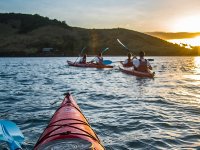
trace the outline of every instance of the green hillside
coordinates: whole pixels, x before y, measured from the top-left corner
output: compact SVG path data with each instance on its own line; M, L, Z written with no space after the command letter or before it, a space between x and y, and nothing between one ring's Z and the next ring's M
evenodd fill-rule
M0 56L73 56L78 55L81 49L85 46L87 47L86 52L90 55L96 54L100 50L108 46L111 49L104 55L126 55L127 51L118 43L116 39L118 38L128 47L136 53L137 53L141 50L145 51L147 55L164 55L195 55L197 54L196 50L190 50L180 47L176 44L172 44L158 38L142 33L131 30L124 29L120 28L110 29L86 29L68 26L64 21L52 20L48 18L37 15L17 14L11 13L6 14L0 14ZM53 50L49 52L44 52L42 48L53 48Z

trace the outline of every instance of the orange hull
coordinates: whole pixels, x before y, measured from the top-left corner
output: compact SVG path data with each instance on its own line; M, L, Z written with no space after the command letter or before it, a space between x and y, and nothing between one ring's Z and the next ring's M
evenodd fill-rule
M154 78L155 74L156 73L146 72L140 72L135 70L131 70L120 68L119 68L121 72L132 75L139 77L152 78Z
M49 124L44 131L40 137L34 148L34 150L44 150L57 148L58 149L71 149L75 148L82 149L87 149L104 150L104 148L99 139L95 133L90 126L87 120L74 100L72 96L68 93L65 97L61 105L54 114Z
M80 67L94 68L100 68L98 69L105 68L113 68L113 66L105 65L99 65L92 63L88 63L84 64L76 63L69 61L67 61L67 62L69 66Z

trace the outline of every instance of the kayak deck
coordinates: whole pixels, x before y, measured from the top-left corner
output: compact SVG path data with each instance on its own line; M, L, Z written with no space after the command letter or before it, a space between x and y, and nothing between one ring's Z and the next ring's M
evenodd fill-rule
M46 128L40 137L34 148L34 150L38 150L57 149L61 150L70 149L76 148L83 149L87 149L94 148L100 150L104 150L104 148L99 139L95 133L92 129L84 115L82 113L79 107L76 103L72 96L68 93L65 97L61 105L54 114L51 120Z
M76 63L69 61L67 61L67 62L69 66L80 67L94 68L100 68L98 69L103 68L113 68L113 66L107 65L100 65L93 63L89 63L83 64L75 62Z
M132 70L128 69L127 69L119 67L120 71L126 74L127 74L139 77L148 78L154 78L155 74L153 71L153 73L149 72L142 72L134 70L130 69Z

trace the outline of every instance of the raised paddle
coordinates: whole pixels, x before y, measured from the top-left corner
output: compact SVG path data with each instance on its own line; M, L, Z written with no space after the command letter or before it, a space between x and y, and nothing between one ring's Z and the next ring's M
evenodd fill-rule
M101 52L102 54L108 50L110 48L106 47L108 48L103 49Z
M108 50L110 48L106 47L108 48L103 49L101 52L102 54ZM89 62L93 62L96 57L94 58ZM103 63L104 63L104 62L103 61ZM106 63L106 62L105 61L105 63Z
M108 65L112 63L112 61L110 60L103 60L103 64L106 65ZM110 48L105 48L102 52L102 54L108 50Z
M130 52L130 49L126 46L118 39L117 38L118 43L124 47L124 48Z
M81 51L81 52L76 60L75 59L74 65L78 59L80 56L80 54L81 56L83 52L86 48L85 46Z
M117 38L118 43L124 47L124 48L130 52L132 51L126 46L118 39ZM149 61L154 61L154 59L146 59Z
M24 141L24 137L22 133L19 128L15 123L8 120L0 120L0 141L4 141L7 142L10 149L11 150L18 150L22 149L21 146L21 145Z

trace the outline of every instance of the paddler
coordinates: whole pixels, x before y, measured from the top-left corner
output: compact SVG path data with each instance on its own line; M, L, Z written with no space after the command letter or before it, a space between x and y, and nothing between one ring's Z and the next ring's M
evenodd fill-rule
M99 54L94 58L95 59L91 61L91 63L96 62L96 64L101 65L103 65L103 57L101 52L99 52Z
M83 56L79 61L80 64L86 64L87 62L86 63L87 54L84 54Z
M132 59L131 56L132 58L132 53L128 53L127 56L128 56L128 60L127 58L124 62L121 62L124 68L125 67L132 67L133 65Z
M144 58L145 54L145 52L144 51L140 51L139 54L140 59L139 57L139 59L135 59L133 60L133 64L134 70L136 70L142 72L149 72L149 70L152 70L152 67L147 59Z

